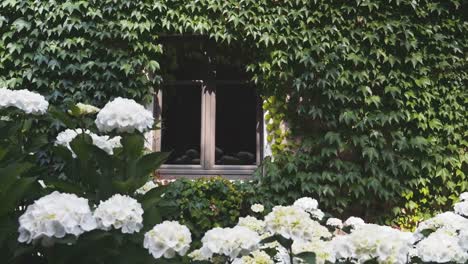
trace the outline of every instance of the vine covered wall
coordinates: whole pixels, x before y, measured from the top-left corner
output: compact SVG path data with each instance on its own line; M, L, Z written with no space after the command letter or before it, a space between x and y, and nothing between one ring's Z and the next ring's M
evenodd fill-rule
M291 128L291 136L301 141L294 149L277 146L275 162L264 161L265 175L257 178L257 188L263 196L256 198L275 203L286 203L304 195L314 196L330 211L366 215L370 218L382 214L413 215L413 222L426 213L449 206L461 191L468 189L467 177L468 117L467 71L468 24L462 11L466 1L415 1L403 0L309 1L230 0L168 1L67 1L63 3L27 0L8 0L2 2L0 16L0 85L12 88L27 88L45 93L53 100L85 101L99 105L108 98L120 95L145 100L160 81L158 58L164 50L157 40L160 34L202 34L225 44L236 42L253 51L247 70L253 74L252 82L257 83L265 97L273 96L285 105L272 112L285 116ZM281 134L276 143L284 142Z

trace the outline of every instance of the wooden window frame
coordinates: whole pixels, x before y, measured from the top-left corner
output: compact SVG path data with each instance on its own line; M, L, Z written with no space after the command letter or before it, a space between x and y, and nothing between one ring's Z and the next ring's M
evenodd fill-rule
M233 85L248 85L248 81L236 80L216 80L213 78L207 78L207 80L178 80L165 83L163 85L154 96L153 113L156 120L161 121L161 117L163 104L163 86L176 86L180 88L186 85L192 87L199 84L201 88L201 127L200 150L200 165L189 164L185 165L179 164L163 164L157 172L163 179L186 178L194 178L216 176L220 175L232 179L249 179L260 164L263 157L263 133L264 129L263 120L263 111L261 98L257 95L256 156L256 165L215 165L216 129L216 89L217 85L224 85L228 84ZM162 139L161 130L156 130L153 136L153 151L161 151L161 141ZM215 48L213 47L207 52L214 54ZM215 69L209 69L214 72Z

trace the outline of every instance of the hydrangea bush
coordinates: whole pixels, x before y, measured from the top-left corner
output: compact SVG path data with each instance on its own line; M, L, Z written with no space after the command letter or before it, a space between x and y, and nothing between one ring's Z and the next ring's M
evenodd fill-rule
M26 162L37 154L37 146L31 147L27 138L19 138L20 149L5 148L7 142L15 141L16 133L0 137L0 147L12 152L13 157L0 156L0 197L4 203L0 213L1 223L13 220L18 223L15 248L7 257L13 263L163 263L167 264L202 263L281 263L285 264L312 263L468 263L468 217L467 213L468 193L462 193L454 207L454 211L441 213L420 223L414 232L408 232L390 227L368 223L357 217L350 217L344 221L330 216L320 210L318 201L310 197L302 197L289 206L280 205L267 212L261 204L251 205L252 214L241 218L234 226L214 227L204 233L200 240L193 240L189 224L185 225L177 221L163 221L170 217L171 202L165 198L167 186L148 183L152 173L168 155L144 150L144 132L152 128L155 120L149 120L143 107L130 100L116 99L100 110L89 107L77 106L70 113L52 114L66 124L66 114L79 117L83 115L92 117L107 108L107 120L103 122L105 128L98 129L101 121L96 117L96 126L73 128L58 136L55 142L56 153L63 159L64 171L57 177L46 177L42 179L25 174L31 166ZM9 111L0 124L5 131L21 133L36 120L46 117L51 110L37 110L47 106L41 96L33 95L31 100L16 98L28 94L4 91L10 103L0 104L0 111ZM107 141L117 138L120 143L109 148L96 141L93 134ZM140 112L144 116L138 117L117 106L119 101L132 106L127 109ZM35 202L25 194L35 185ZM19 128L11 118L20 118ZM2 235L3 240L11 234ZM112 135L101 134L105 131Z

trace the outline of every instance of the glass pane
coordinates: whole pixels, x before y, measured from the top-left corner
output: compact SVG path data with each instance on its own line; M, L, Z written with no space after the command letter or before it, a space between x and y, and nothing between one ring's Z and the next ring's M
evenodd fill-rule
M200 164L200 149L201 127L201 87L198 85L176 85L168 87L163 92L162 108L161 149L163 152L173 151L166 164Z
M257 107L257 97L254 89L245 85L240 84L238 85L218 85L216 89L216 139L215 164L220 165L256 165L256 139Z

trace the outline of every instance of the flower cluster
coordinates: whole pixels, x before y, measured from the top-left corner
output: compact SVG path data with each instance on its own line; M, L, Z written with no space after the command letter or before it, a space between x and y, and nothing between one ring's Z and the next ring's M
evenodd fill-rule
M356 261L359 263L364 263L369 260L376 259L378 263L407 263L409 250L413 244L414 240L412 233L399 231L390 227L371 224L358 225L349 235L336 236L331 242L333 247L335 248L336 258L342 260L347 260Z
M316 257L316 264L324 264L328 261L329 262L335 262L335 254L334 250L330 241L325 241L316 239L311 241L296 240L292 245L292 253L297 255L298 254L306 252L311 252L315 253Z
M120 133L125 132L133 133L136 130L143 132L151 129L154 123L154 119L152 113L144 108L143 106L133 101L135 100L118 97L112 101L108 102L99 112L95 121L97 128L102 132L110 132L114 130Z
M96 228L96 222L92 215L91 210L86 199L80 198L73 194L54 192L35 201L34 204L28 206L25 213L19 219L19 236L18 241L28 243L44 237L50 238L54 237L61 238L68 234L73 235L77 237L86 231L92 230Z
M163 256L166 258L173 258L177 254L184 256L190 248L190 244L192 240L190 230L185 226L180 224L176 221L164 221L164 222L153 227L153 229L146 233L144 237L144 248L148 249L151 254L157 259Z
M134 192L137 194L143 195L145 194L149 191L159 186L152 180L151 180L147 182L146 183Z
M335 218L329 218L328 220L327 218L326 225L328 226L340 229L343 227L343 223L341 219Z
M231 260L241 256L247 255L258 248L261 238L257 233L243 226L236 226L232 228L214 228L206 232L202 240L203 246L196 253L200 255L201 259L210 259L214 254L228 256Z
M317 200L314 199L309 197L304 197L295 201L293 205L300 208L306 212L310 213L312 217L313 218L317 220L322 220L323 216L324 218L324 213L318 208L318 204Z
M141 205L134 199L128 196L117 194L105 201L101 201L94 213L99 228L105 230L109 230L113 227L116 229L121 229L123 233L130 233L139 232L143 225L143 217L142 219L143 211Z
M232 264L273 264L275 263L271 257L265 252L264 251L256 250L249 255L247 256L243 256L242 258L238 258L233 261Z
M461 202L454 204L454 212L446 212L439 214L432 218L420 223L414 234L415 238L418 240L411 252L411 256L419 259L424 262L447 263L445 262L458 263L464 263L468 262L468 219L462 216L467 216L466 211L466 204L468 197L468 193L463 193L460 197Z
M355 228L357 227L365 224L365 221L362 219L358 217L352 217L354 216L350 217L343 223L343 227L344 226Z
M257 232L260 236L261 235L265 233L265 222L254 217L250 216L245 216L247 217L243 217L239 218L238 223L237 225L240 226L246 227L253 231Z
M418 243L412 251L410 256L417 257L424 262L437 263L447 263L452 262L459 263L466 263L468 260L468 253L467 248L463 248L461 245L461 240L453 233L448 232L444 229L439 229Z
M308 213L307 213L300 208L295 206L277 206L273 208L272 212L265 216L266 230L273 234L278 234L288 239L299 240L310 240L331 237L331 234L328 229L310 218Z
M93 133L88 130L78 129L66 129L58 134L56 138L55 145L60 145L68 148L72 153L73 157L76 157L76 155L71 148L70 144L77 135L84 133L88 134L92 138L93 144L106 152L110 155L112 155L115 148L121 147L120 141L122 137L118 136L111 138L108 135L100 136Z
M81 103L77 103L76 106L78 110L80 115L85 115L94 114L100 111L100 109L92 105L85 104Z
M251 210L256 213L260 213L264 211L264 206L261 204L260 204L256 203L258 204L254 204L251 206Z
M11 90L4 88L0 88L0 109L3 108L14 107L19 109L23 111L28 114L42 115L46 113L48 108L49 104L45 98L41 95L27 90Z

